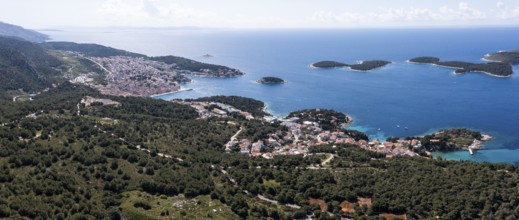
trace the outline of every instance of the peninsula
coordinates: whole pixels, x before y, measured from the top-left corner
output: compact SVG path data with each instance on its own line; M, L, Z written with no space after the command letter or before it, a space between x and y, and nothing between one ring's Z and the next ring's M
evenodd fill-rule
M482 144L492 138L491 136L483 134L478 131L473 131L468 129L462 128L455 128L453 129L449 129L441 130L430 135L426 135L420 139L423 149L431 152L438 151L444 151L463 150L472 150L481 148Z
M511 64L507 63L499 63L495 62L487 63L475 63L459 61L441 61L440 58L434 57L424 57L416 57L407 61L411 63L422 64L428 64L457 69L453 72L456 74L461 74L469 72L480 72L485 73L492 76L499 77L509 77L513 74L513 70Z
M286 81L280 78L276 77L263 77L257 81L258 83L265 84L282 84L286 82Z
M322 61L311 64L311 67L318 68L338 68L347 67L351 70L356 71L370 71L387 65L391 63L392 62L381 60L370 60L368 61L360 61L356 64L347 64L339 62L333 61Z
M224 78L241 76L245 74L239 70L219 65L204 63L182 57L172 56L149 57L145 55L126 51L96 44L81 44L70 42L48 42L40 44L41 47L49 51L52 55L60 60L62 64L60 68L63 70L65 76L71 83L82 84L98 89L102 93L107 95L122 96L142 96L147 97L162 94L174 92L181 90L181 85L192 81L187 76L217 77Z
M6 36L18 38L33 42L43 42L50 39L47 35L46 35L33 30L29 30L19 26L6 23L0 21L0 36Z
M175 86L187 78L184 74L192 63L168 62L104 47L86 47L84 52L43 48L40 44L0 36L0 170L0 219L270 219L392 219L396 217L402 219L518 219L518 203L519 167L509 164L424 159L428 151L469 148L486 139L483 134L465 129L444 130L427 136L402 140L391 138L385 141L371 140L362 132L343 128L353 120L344 113L325 109L310 109L292 112L285 118L272 117L265 110L266 104L261 101L237 96L217 96L186 100L165 101L141 96L159 90L153 86ZM88 83L129 90L131 97L106 94ZM29 98L20 100L18 93L29 93Z

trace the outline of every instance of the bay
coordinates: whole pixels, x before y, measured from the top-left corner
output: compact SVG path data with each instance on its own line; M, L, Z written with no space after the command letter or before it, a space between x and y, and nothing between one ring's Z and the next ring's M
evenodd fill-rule
M519 163L519 66L514 66L515 74L509 78L498 78L479 73L469 73L455 76L452 69L425 65L410 64L405 61L418 56L435 56L445 60L455 60L477 62L487 53L519 48L519 28L406 29L280 30L243 30L221 29L125 29L121 28L101 29L70 28L62 31L47 32L54 40L87 43L96 43L152 56L169 55L181 56L204 62L219 64L237 68L247 73L244 77L228 79L205 78L193 77L194 81L183 86L194 90L160 97L164 99L189 98L217 95L236 95L254 98L265 102L272 114L281 116L295 110L310 108L326 108L338 110L354 117L354 124L349 127L366 132L371 138L384 140L390 136L404 137L421 135L447 128L464 127L481 131L496 137L493 141L487 142L485 150L480 150L471 156L466 152L456 152L435 154L448 159ZM309 68L309 64L323 60L332 60L348 63L374 59L388 60L394 63L370 72L355 72L344 69L332 69L326 70ZM255 82L263 76L274 76L282 78L288 82L282 85L263 85ZM203 57L211 53L211 58Z

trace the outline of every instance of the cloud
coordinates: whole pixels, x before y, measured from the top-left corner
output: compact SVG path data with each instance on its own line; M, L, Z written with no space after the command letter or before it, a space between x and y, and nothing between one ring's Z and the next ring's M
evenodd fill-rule
M518 20L519 20L519 7L515 7L515 8L510 7L506 4L503 2L499 1L496 5L498 12L496 16L498 19L511 21Z
M312 16L312 20L322 22L349 23L360 22L364 23L377 24L381 22L386 23L401 23L405 22L426 23L446 23L450 22L454 23L459 22L474 21L486 19L489 16L484 12L471 7L467 2L461 2L455 7L450 7L444 6L435 10L427 8L407 7L409 8L390 8L367 12L361 14L352 12L336 13L328 11L321 11L315 12Z
M216 14L208 12L186 7L166 1L148 0L132 1L124 0L108 0L97 9L97 14L114 25L135 26L150 26L199 25L204 25L209 20L214 20Z
M346 13L337 14L332 12L326 11L318 11L313 14L311 20L312 20L325 23L333 22L331 23L353 23L361 21L367 18L368 17L364 15L359 13L344 12Z

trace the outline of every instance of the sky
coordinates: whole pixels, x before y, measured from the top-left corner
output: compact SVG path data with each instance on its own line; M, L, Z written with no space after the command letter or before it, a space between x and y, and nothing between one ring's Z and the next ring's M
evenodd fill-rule
M515 26L519 26L519 0L466 0L462 1L450 0L339 0L0 0L0 21L30 28L89 27L184 27L189 26L223 28L352 28L367 27L380 28L405 27Z

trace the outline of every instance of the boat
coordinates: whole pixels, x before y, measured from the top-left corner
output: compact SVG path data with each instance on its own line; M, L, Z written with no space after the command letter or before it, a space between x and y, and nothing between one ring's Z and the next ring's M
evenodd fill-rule
M396 125L397 128L400 128L400 125Z
M214 56L210 54L206 54L202 56L208 58L213 57Z

